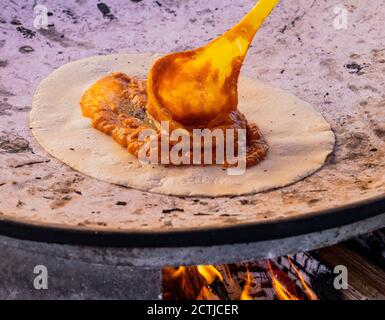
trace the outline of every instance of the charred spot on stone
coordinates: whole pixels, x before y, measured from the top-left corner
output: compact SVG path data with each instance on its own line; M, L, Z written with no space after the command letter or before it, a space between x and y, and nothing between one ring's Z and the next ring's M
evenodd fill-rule
M25 204L25 203L19 200L18 201L16 205L17 208L22 208Z
M246 199L243 199L239 200L240 204L243 205L255 205L255 201L253 200Z
M351 91L355 92L359 91L359 88L353 84L348 84L348 87Z
M18 20L15 16L10 22L11 25L14 25L21 26L22 24L19 19Z
M312 199L308 201L308 204L311 206L315 204L321 200L319 199Z
M298 22L302 17L301 16L297 16L296 18L291 21L291 26L294 27L295 27L297 21Z
M368 105L368 101L364 100L362 101L361 102L360 100L359 105L363 107Z
M42 28L38 30L39 34L43 36L49 40L50 41L59 43L61 46L65 48L70 47L81 47L86 48L90 46L86 43L79 42L71 39L67 37L62 33L59 32L54 25L49 25L47 29Z
M350 74L356 74L360 75L365 74L361 71L366 67L366 64L361 65L355 62L351 62L353 63L346 64L345 67L346 68L348 69Z
M15 96L15 94L5 89L0 87L0 96L10 97L11 96ZM5 103L9 100L7 98L3 98L3 103ZM11 105L10 105L11 107L13 106Z
M126 206L127 204L127 202L123 201L118 201L118 203L117 201L115 205L120 206Z
M30 151L30 149L29 142L25 139L21 137L17 136L12 138L13 137L7 136L1 136L0 139L0 152L9 153L20 153Z
M379 128L375 128L374 131L375 135L380 138L385 138L385 129Z
M33 160L31 161L24 162L11 166L14 168L21 168L27 166L31 166L33 165L47 163L51 161L52 160Z
M10 112L8 111L12 110L12 105L5 101L0 101L0 116L6 115L10 115Z
M32 108L29 106L14 106L13 110L17 112L23 112L28 111Z
M77 24L78 22L78 17L69 9L65 9L61 11L69 18L70 19L71 19L73 24Z
M102 14L104 16L102 17L111 21L116 19L116 17L112 14L110 9L109 6L102 2L97 4L97 7Z
M177 16L176 11L168 8L164 9L166 10L166 12L171 14L176 17Z
M362 133L353 133L348 136L346 146L351 149L357 149L361 147L366 147L366 142L368 142L368 136Z
M0 60L0 67L3 68L7 66L8 65L8 61L6 60Z
M239 222L237 218L233 217L228 217L230 218L227 218L222 222L230 224L235 224Z
M24 38L33 38L36 34L36 32L27 28L26 28L22 26L19 26L15 29L22 34Z
M50 207L52 210L66 206L67 204L71 199L71 197L69 196L62 197L64 198L54 200L50 205Z
M52 194L44 198L53 200L50 205L51 209L55 209L63 207L67 205L72 199L71 193L79 194L76 191L78 190L75 185L79 182L84 180L84 177L75 174L75 176L64 180L53 183L46 191Z
M364 157L368 154L361 152L357 152L351 151L353 152L349 152L343 159L344 160L356 160Z
M167 214L174 212L184 212L184 209L178 208L173 208L171 209L164 209L163 208L162 213Z
M164 225L168 227L172 227L173 226L172 221L166 220L168 221L164 221Z
M19 52L24 54L33 52L34 50L31 46L25 45L27 46L23 46L19 48Z
M370 169L378 167L378 164L374 163L365 163L360 166L366 169Z

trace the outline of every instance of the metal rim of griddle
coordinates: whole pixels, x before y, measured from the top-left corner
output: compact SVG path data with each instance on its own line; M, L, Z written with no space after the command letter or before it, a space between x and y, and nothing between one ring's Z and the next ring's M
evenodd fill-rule
M96 230L88 227L77 227L49 224L42 224L32 221L9 218L5 216L0 216L0 234L19 239L50 243L93 246L138 248L145 247L189 247L198 246L205 247L209 246L256 242L280 239L317 232L350 224L385 213L385 195L376 197L334 208L311 213L291 218L283 218L272 221L263 221L255 223L246 223L230 226L197 228L193 229L154 231L104 230L100 229Z

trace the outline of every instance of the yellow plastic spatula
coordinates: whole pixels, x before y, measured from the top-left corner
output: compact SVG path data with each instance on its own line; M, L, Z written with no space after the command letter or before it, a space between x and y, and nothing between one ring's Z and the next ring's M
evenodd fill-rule
M250 45L257 31L279 0L259 0L255 7L236 25L231 29L205 46L194 50L166 55L155 62L149 73L148 80L148 113L158 121L171 121L175 127L183 126L192 127L196 125L210 127L210 123L218 122L218 116L222 117L237 109L238 99L237 84L241 66Z

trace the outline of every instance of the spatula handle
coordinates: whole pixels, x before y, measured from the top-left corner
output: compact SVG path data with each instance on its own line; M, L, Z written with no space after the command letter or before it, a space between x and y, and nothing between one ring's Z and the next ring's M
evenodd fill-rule
M256 33L270 13L278 3L280 0L259 0L258 2L242 20L236 25L226 33L229 38L235 39L241 37L251 43Z

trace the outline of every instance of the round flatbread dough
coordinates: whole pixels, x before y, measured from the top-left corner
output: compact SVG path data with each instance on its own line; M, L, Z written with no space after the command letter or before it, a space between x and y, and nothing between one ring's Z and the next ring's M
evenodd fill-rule
M119 55L95 56L67 64L58 69L41 82L34 96L30 118L30 126L34 135L38 141L50 154L78 171L100 180L137 189L170 195L187 196L227 196L251 194L291 184L313 173L323 165L327 157L333 150L335 138L329 124L310 104L299 99L288 92L268 86L256 80L241 77L239 83L239 110L244 113L248 120L257 124L269 144L269 151L266 159L256 166L248 168L243 175L230 175L220 166L187 166L179 167L156 165L143 165L109 136L90 126L90 119L83 117L80 109L79 102L85 90L101 77L112 72L123 72L128 75L145 79L148 71L158 54L117 54Z

